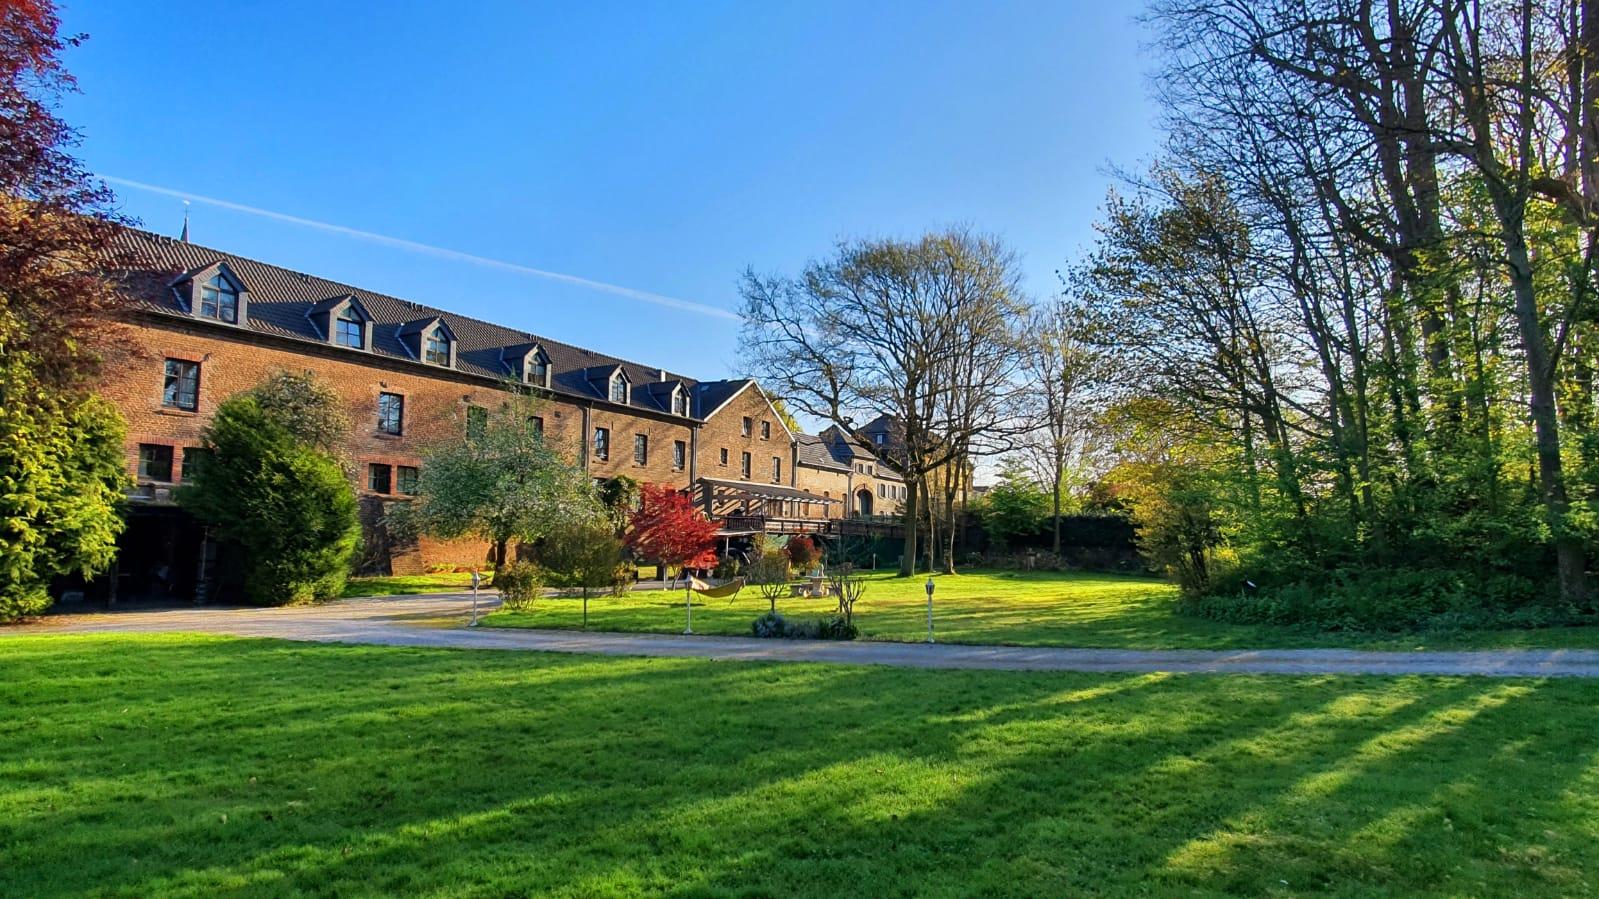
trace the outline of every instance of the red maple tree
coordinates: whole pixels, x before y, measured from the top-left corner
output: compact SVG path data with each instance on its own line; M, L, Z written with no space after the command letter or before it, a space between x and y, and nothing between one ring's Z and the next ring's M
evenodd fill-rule
M626 537L627 544L639 557L655 560L668 567L712 567L715 563L715 537L719 526L694 507L689 496L668 484L646 484L641 487L639 505L630 517Z

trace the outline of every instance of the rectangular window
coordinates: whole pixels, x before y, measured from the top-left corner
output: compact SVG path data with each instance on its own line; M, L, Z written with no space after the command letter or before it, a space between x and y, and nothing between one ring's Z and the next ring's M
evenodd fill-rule
M638 465L646 465L648 461L648 435L636 434L634 444L634 462Z
M368 488L372 493L387 494L391 492L392 465L376 463L370 463L368 467Z
M609 456L609 430L606 428L598 427L594 429L593 442L593 453L595 458L601 460L608 460Z
M199 363L174 359L165 359L164 384L162 406L191 411L197 410L198 383L200 368Z
M686 465L686 452L687 446L684 441L674 441L673 448L673 469L677 471L683 471Z
M219 272L202 284L200 290L201 316L216 319L229 323L236 323L237 315L238 293L226 277Z
M404 399L402 395L384 392L380 394L378 406L378 428L381 433L398 436L402 434L403 426L403 419Z
M531 416L530 421L534 434L542 437L544 433L544 419L540 416Z
M744 479L748 479L751 477L752 463L751 453L745 452L741 454L741 474Z
M774 456L772 459L772 481L775 483L781 483L781 473L782 471L781 458Z
M687 397L685 393L681 391L675 391L673 397L673 401L672 405L674 414L686 416L688 413Z
M402 495L413 496L417 494L419 477L419 468L412 466L398 466L396 476L397 492Z
M879 483L877 492L879 498L886 498L886 492L885 487L887 486Z
M182 481L188 481L195 477L198 461L210 451L201 447L185 447L182 452L181 467L181 477Z
M540 358L535 358L531 364L530 380L534 383L540 385L546 385L548 380L549 367L547 363Z
M143 480L166 482L172 482L174 456L173 447L169 445L139 444L138 477Z
M360 319L341 315L335 322L335 342L340 345L359 349L364 347L364 333L363 324Z
M719 456L719 464L724 467L728 465L729 461L729 450L725 447L720 449Z
M449 342L447 338L435 331L428 334L425 344L424 358L428 363L445 366L449 366Z
M466 435L468 440L475 441L481 440L485 433L487 428L488 411L485 407L473 406L468 406L466 412Z
M770 439L771 433L771 423L768 421L761 421L761 438L764 440Z
M742 419L741 426L742 436L746 437L750 437L752 433L753 420L749 417L743 417Z

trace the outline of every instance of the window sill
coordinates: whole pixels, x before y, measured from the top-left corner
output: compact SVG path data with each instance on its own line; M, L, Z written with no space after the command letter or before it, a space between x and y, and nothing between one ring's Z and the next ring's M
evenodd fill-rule
M167 415L177 417L198 417L198 410L189 410L172 407L162 406L155 409L156 414Z
M375 432L371 435L377 439L395 441L403 439L404 434L393 434L385 432Z

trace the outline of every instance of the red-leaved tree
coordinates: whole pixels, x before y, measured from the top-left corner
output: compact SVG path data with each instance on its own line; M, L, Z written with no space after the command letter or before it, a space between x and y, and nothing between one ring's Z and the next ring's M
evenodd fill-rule
M714 564L715 536L719 526L694 507L688 495L667 484L644 484L640 490L640 504L630 517L626 537L627 544L640 557L655 560L668 567L708 567Z

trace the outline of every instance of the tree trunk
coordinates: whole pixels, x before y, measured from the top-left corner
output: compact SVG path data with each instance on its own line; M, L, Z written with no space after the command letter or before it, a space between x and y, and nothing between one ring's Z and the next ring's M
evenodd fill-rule
M1585 555L1581 541L1572 533L1567 518L1569 501L1560 452L1559 424L1556 407L1554 370L1543 325L1539 317L1531 265L1526 245L1519 229L1506 226L1504 230L1509 275L1514 295L1514 309L1527 361L1530 416L1534 425L1539 487L1545 507L1547 522L1553 534L1561 596L1568 602L1577 603L1584 601L1587 595Z
M904 548L900 562L899 576L909 577L914 574L917 545L917 534L919 519L919 477L907 472L906 477L907 494L904 512Z
M508 538L501 538L494 541L494 554L495 566L494 571L496 575L504 571L506 567L506 559L508 548Z

